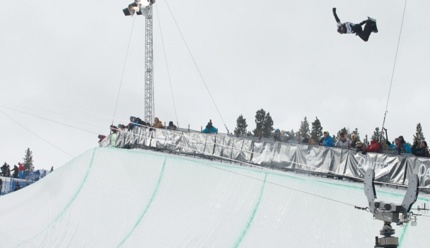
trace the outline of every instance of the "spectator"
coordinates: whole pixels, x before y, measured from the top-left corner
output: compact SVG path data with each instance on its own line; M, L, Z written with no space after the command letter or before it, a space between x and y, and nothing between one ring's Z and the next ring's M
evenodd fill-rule
M148 126L147 125L147 123L142 120L138 117L136 117L135 120L136 125L142 127Z
M402 145L401 147L400 142L398 138L395 138L394 142L392 143L388 141L388 140L387 138L386 142L390 150L394 151L396 154L401 155L399 154L405 151L402 151Z
M355 143L355 149L358 151L362 151L363 145L358 139Z
M154 124L151 126L154 128L164 128L163 124L162 123L157 116L156 118L155 116L154 120Z
M405 142L403 136L400 136L394 140L394 144L390 142L389 141L388 136L388 132L386 128L384 128L386 136L386 142L389 147L392 151L396 151L394 152L399 155L402 153L412 153L410 145Z
M176 130L177 128L177 126L173 124L173 121L170 121L168 127L167 125L167 129L172 130Z
M119 130L118 127L117 127L113 125L111 125L110 128L111 133L118 133Z
M411 153L411 148L410 144L406 143L403 136L399 136L398 138L401 146L402 146L404 151L406 152L404 153Z
M18 172L18 176L21 180L24 176L23 173L24 172L24 168L23 164L19 162L18 165L19 165L18 168L19 174Z
M276 141L280 142L281 140L281 133L279 129L276 129L274 133L274 139L275 143Z
M345 133L343 132L342 131L339 135L338 139L335 146L340 148L349 149L350 147L350 145L351 141L347 138Z
M105 135L100 134L99 136L98 134L99 142L98 140L99 143L103 141L106 137Z
M212 121L210 120L206 126L206 128L201 132L204 133L217 133L218 130L212 125Z
M10 177L11 173L10 166L8 163L6 169L5 177Z
M16 182L14 189L14 191L16 191L20 189L21 189L19 182Z
M429 157L429 153L426 141L423 140L423 141L418 142L413 145L411 151L412 149L412 153L416 156L425 157Z
M0 196L2 192L2 187L3 183L2 179L0 177Z
M357 143L361 143L360 144L362 143L358 140L360 139L357 139L356 134L352 133L351 135L350 144L350 148L358 148L356 147Z
M378 141L376 136L374 135L372 135L370 145L363 149L362 153L364 154L368 152L373 152L377 153L381 152L382 148L381 144Z
M315 145L315 142L313 138L311 136L308 140L308 144L311 145Z
M322 144L323 146L332 147L334 146L334 142L332 137L330 136L328 131L324 131L323 136L324 134L324 139L322 140Z
M110 135L110 146L112 147L116 147L116 144L118 136L119 129L116 126L112 125L110 127L111 132Z
M19 169L15 164L14 167L12 170L9 171L13 171L13 173L12 177L14 178L18 178Z
M132 116L130 116L130 121L128 125L127 126L128 131L134 130L133 129L137 124L137 122L136 117Z
M122 124L118 124L118 128L122 131L126 131L126 126Z
M405 143L403 136L400 136L394 140L394 143L389 142L387 136L387 144L392 151L399 155L402 153L412 153L411 148L409 144Z
M6 176L7 165L6 161L3 166L1 168L1 174L2 176Z

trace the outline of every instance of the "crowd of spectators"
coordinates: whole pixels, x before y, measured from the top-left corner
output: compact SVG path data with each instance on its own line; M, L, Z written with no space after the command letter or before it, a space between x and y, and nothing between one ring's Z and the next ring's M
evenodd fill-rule
M130 121L127 125L121 124L116 125L118 126L112 125L110 126L111 142L112 143L116 142L111 139L116 139L116 135L120 131L130 131L137 127L149 128L150 132L156 129L161 129L176 130L178 129L176 125L174 125L173 121L169 121L168 127L167 125L166 127L158 117L155 117L152 125L143 121L138 117L130 116ZM205 133L218 133L218 129L217 128L213 126L211 119L207 124L205 129L200 132ZM105 140L106 136L102 134L98 134L98 141L99 143Z
M17 178L21 179L24 178L24 165L20 162L18 162L18 166L15 164L13 167L13 169L11 169L11 166L5 162L0 168L1 168L1 171L0 176L7 177Z
M300 142L296 141L296 137L288 132L280 131L279 129L275 129L273 136L275 142L302 143L303 144L317 145L329 147L336 147L344 149L352 149L360 151L364 154L368 152L380 153L383 152L393 153L398 155L403 154L412 154L423 157L430 157L427 142L424 140L415 141L412 146L404 140L404 136L399 136L392 142L389 141L387 131L385 128L385 139L372 134L370 142L361 142L356 133L347 134L346 132L340 132L335 136L332 137L328 131L324 131L322 136L317 142L311 137L304 138ZM147 128L150 130L160 129L177 130L177 126L170 120L168 126L163 125L159 118L155 117L152 125L143 121L138 117L130 116L130 122L126 125L120 124L117 126L111 125L110 128L112 137L111 138L111 143L116 141L116 134L120 131L131 131L137 126ZM213 134L218 133L218 129L213 126L212 120L209 120L205 128L200 133ZM100 143L107 137L100 134L98 137ZM381 142L385 143L384 146Z
M142 120L141 118L133 116L130 116L128 125L120 124L116 125L118 126L112 125L114 124L110 125L110 140L111 144L115 144L118 133L118 132L127 131L131 131L136 127L149 128L150 132L156 129L163 129L165 128L171 130L176 130L177 128L173 123L171 120L166 128L163 124L158 117L155 117L152 125ZM105 140L106 136L102 134L99 134L98 136L99 142L98 140L99 143Z
M387 130L384 129L385 137L383 138L372 134L370 142L366 143L361 142L355 133L348 134L344 132L338 132L337 137L329 135L331 134L327 131L323 131L323 136L319 139L317 145L312 138L303 138L300 143L305 144L316 145L328 147L336 147L346 149L352 149L360 151L364 154L368 152L381 153L391 153L399 155L404 155L411 154L422 157L430 157L426 140L416 140L412 146L404 140L402 135L394 139L391 143L388 138ZM281 137L283 135L288 136L288 132L284 132L284 134L276 128L273 134L274 141L293 143L297 143L294 138L287 141Z
M18 162L18 166L15 164L11 170L11 166L8 163L4 162L4 164L0 167L1 171L0 176L5 177L17 178L22 179L24 178L24 165L20 162ZM0 196L2 191L3 185L3 181L0 177ZM16 182L14 190L15 191L20 189L19 183L17 182Z

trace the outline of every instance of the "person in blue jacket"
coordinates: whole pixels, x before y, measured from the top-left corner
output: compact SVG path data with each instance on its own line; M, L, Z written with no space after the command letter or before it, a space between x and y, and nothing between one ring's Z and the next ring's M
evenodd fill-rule
M395 153L399 155L402 153L412 153L412 151L411 146L407 143L405 141L403 136L400 136L394 140L394 143L389 142L387 129L385 127L384 129L386 137L386 143L390 149L391 150L395 152Z
M217 133L218 131L219 130L212 125L212 121L210 120L208 124L207 124L205 129L201 132L204 133Z
M405 141L403 137L404 136L398 136L400 137L396 138L394 144L387 141L387 144L391 150L392 150L399 155L402 153L412 153L411 146L407 143Z
M324 146L332 147L334 146L334 142L332 137L330 136L328 131L324 131L323 136L324 134L324 138L322 144Z

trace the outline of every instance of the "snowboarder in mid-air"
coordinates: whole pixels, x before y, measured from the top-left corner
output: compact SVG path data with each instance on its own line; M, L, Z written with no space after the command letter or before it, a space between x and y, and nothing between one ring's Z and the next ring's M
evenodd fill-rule
M333 8L333 14L336 20L337 24L337 31L341 34L352 34L354 33L360 37L363 41L367 42L369 38L369 37L372 32L377 33L378 31L376 23L376 20L369 17L368 18L368 19L363 21L358 24L356 24L349 22L341 23L341 22L336 13L336 8ZM362 27L365 23L364 29L362 29Z

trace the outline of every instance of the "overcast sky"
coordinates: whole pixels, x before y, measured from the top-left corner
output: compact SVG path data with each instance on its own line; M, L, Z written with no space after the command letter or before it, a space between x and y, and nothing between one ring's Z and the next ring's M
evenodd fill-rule
M275 128L297 131L305 115L311 123L318 117L324 129L333 134L342 128L358 129L362 137L382 125L392 76L392 87L385 126L391 139L402 134L410 143L418 122L422 123L424 135L430 135L430 118L427 105L428 85L428 65L430 56L429 21L430 2L423 0L408 1L394 75L393 70L405 2L388 0L332 1L303 0L299 1L272 1L240 0L225 2L203 0L177 1L158 0L154 6L155 114L164 122L173 121L183 127L199 129L211 119L220 132L225 132L224 123L232 133L238 116L242 114L247 120L249 131L255 128L255 112L262 108L272 116ZM110 124L127 123L130 115L143 117L144 103L144 17L124 17L122 10L132 1L60 1L48 0L40 2L3 0L1 4L0 13L0 117L3 131L0 141L0 163L7 162L12 165L23 159L26 148L32 149L36 169L58 167L85 151L97 145L97 134L108 134ZM336 5L341 21L359 22L370 16L377 19L379 33L371 35L367 43L354 35L341 35L336 32L336 25L331 9Z

